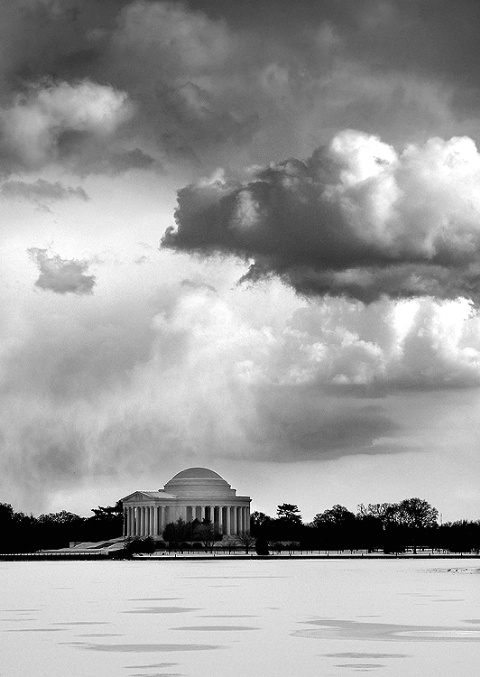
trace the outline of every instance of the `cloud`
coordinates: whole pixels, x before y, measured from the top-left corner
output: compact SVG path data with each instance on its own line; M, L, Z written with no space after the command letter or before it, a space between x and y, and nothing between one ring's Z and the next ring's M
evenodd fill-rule
M443 391L447 399L480 383L480 319L468 301L384 300L367 306L344 299L304 300L275 280L261 288L241 289L230 284L236 270L226 262L215 268L215 289L196 274L181 267L165 251L143 265L117 261L107 285L106 273L98 278L95 294L84 305L72 294L19 294L14 300L1 291L5 311L0 326L2 368L0 426L2 433L2 491L6 501L20 500L31 509L45 509L46 496L57 490L79 489L83 482L104 481L131 483L135 477L158 476L158 471L201 463L215 467L231 461L294 463L396 453L410 447L409 428L392 396L428 390L428 402L434 402L436 391ZM32 256L52 266L56 285L66 285L56 270L64 268L60 257L38 249Z
M331 136L339 128L350 126L382 133L390 140L423 139L430 133L475 133L479 128L474 116L478 88L473 79L459 78L459 46L449 23L450 12L442 0L432 23L398 2L384 3L358 0L354 12L347 1L317 4L299 2L280 10L268 0L263 0L245 15L232 3L146 1L142 0L98 3L93 0L67 0L63 3L34 0L7 8L0 31L3 58L0 67L0 90L4 109L13 108L17 117L17 102L32 96L31 88L43 88L47 79L72 87L85 82L95 83L135 103L135 117L103 142L104 158L113 155L112 162L97 160L94 144L87 144L83 132L64 133L58 141L57 159L87 174L90 155L96 171L110 170L119 154L137 149L157 161L150 167L188 168L192 173L213 170L217 164L263 162L268 158L303 154ZM21 149L22 162L42 163L46 149L38 145ZM475 75L478 60L474 35L467 30L468 72ZM466 26L477 13L465 5L455 19ZM446 40L441 51L435 48L436 34ZM452 56L447 65L442 57L446 50Z
M223 18L213 19L203 12L189 10L183 3L167 2L150 3L143 0L137 0L122 9L105 51L108 77L127 90L135 101L141 102L140 118L143 134L149 136L170 160L186 159L189 164L199 164L223 144L241 145L249 140L258 127L258 116L256 106L239 104L245 98L246 88L240 93L241 80L245 84L251 77L252 58L248 55L249 35L231 31ZM249 61L248 72L245 76L244 67Z
M329 144L316 150L306 161L292 159L255 170L253 179L243 184L217 176L178 191L177 228L169 228L162 241L162 245L176 250L203 254L230 253L252 262L245 279L254 281L273 274L279 276L298 291L308 295L348 296L369 303L385 295L394 298L429 296L453 299L461 295L479 301L480 270L477 261L480 250L480 155L470 138L432 139L422 146L409 145L400 153L374 136L354 131L345 131L336 135Z
M4 152L13 164L30 169L37 169L48 163L69 155L71 150L84 138L88 142L92 137L99 143L111 136L134 112L127 95L109 86L101 85L85 80L74 83L53 82L31 85L25 94L17 94L11 107L3 108L0 112L0 142Z
M399 301L384 300L366 307L361 303L337 298L295 310L283 334L283 343L273 363L275 377L280 383L318 388L332 393L374 397L385 397L390 393L402 391L471 388L480 386L480 320L478 312L468 300L440 301L428 298Z
M67 186L58 181L53 183L40 178L34 182L27 182L12 179L0 185L0 195L6 198L22 199L36 203L40 203L63 200L74 198L80 199L85 201L88 200L88 196L84 189L79 186L75 187Z
M84 170L79 162L78 169L80 173L89 174L98 173L115 176L134 169L142 170L154 168L158 171L162 169L161 165L150 155L137 148L129 150L124 150L105 152L105 149L97 149L89 148L88 155L84 164Z
M48 253L47 249L31 248L28 251L32 259L37 265L40 271L40 274L35 284L39 288L52 291L57 294L62 294L73 293L79 295L92 294L95 283L95 276L86 274L90 265L88 261L72 259L63 259L57 255Z
M480 383L480 331L478 313L477 152L471 139L478 139L478 27L476 3L462 3L454 17L446 0L428 0L420 12L418 3L370 0L281 3L271 0L250 3L248 12L235 0L134 1L128 0L29 0L2 6L0 82L0 171L5 215L0 324L2 497L22 509L46 509L55 492L62 491L61 507L83 492L111 482L112 498L187 465L265 469L276 487L275 462L298 464L295 469L323 467L318 480L352 492L352 481L384 464L390 473L395 462L380 457L409 450L396 465L412 478L422 457L440 449L457 467L478 444L476 389ZM174 188L191 183L179 193L177 228L166 236L167 249L131 250L135 241L155 242L154 213L166 214ZM56 220L13 205L15 200L85 199L72 175L89 177L85 186L91 201L80 210L59 203ZM103 250L100 276L91 274L93 256L78 252ZM118 175L130 170L149 171L156 176ZM228 168L209 180L198 180L221 166ZM197 252L201 259L176 255L173 251ZM251 267L242 286L234 284ZM25 248L36 242L26 262ZM98 500L87 498L86 510Z

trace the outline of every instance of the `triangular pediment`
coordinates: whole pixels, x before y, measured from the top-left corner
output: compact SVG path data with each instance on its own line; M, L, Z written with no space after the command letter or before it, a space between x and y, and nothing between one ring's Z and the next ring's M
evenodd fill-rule
M150 495L146 492L139 491L135 491L135 492L121 499L123 503L130 501L150 501L152 500L151 495Z

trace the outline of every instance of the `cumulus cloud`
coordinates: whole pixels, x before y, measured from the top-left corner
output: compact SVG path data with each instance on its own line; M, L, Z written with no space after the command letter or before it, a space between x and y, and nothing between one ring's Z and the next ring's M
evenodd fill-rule
M252 262L245 279L255 280L273 274L278 275L301 293L352 297L370 303L384 295L394 298L425 296L452 298L463 296L479 301L480 270L477 262L480 251L480 155L470 138L432 139L422 146L409 145L400 153L377 137L354 131L345 131L336 135L329 144L318 149L305 161L293 159L256 169L252 180L241 184L218 176L178 191L177 229L169 228L162 241L163 245L177 250L207 254L218 252L234 254Z
M30 86L26 93L17 95L12 106L0 110L0 142L3 148L3 152L11 161L29 169L37 169L47 163L58 159L78 144L83 137L88 141L94 137L98 143L112 135L122 123L126 122L132 115L133 109L126 94L111 87L85 80L74 83L62 82L49 82Z
M382 453L371 442L396 430L396 425L378 402L370 406L352 396L346 406L338 404L337 397L323 398L319 389L304 383L280 382L283 343L282 331L273 332L265 317L259 325L205 286L177 285L143 298L132 293L132 278L143 279L137 267L124 286L125 294L104 300L98 293L87 307L62 299L70 311L61 315L54 295L42 295L26 323L12 317L17 330L7 345L3 343L0 422L7 438L3 442L4 459L10 459L0 482L24 486L28 504L42 504L43 492L57 486L72 486L86 477L156 470L162 465L217 463L221 460L244 458L254 461L291 461L361 453ZM281 315L281 304L270 312Z
M366 308L359 302L337 299L296 310L286 328L283 337L283 345L275 362L276 378L283 383L306 385L314 385L330 392L367 394L375 397L402 390L432 390L450 388L478 387L480 383L480 317L472 303L464 299L449 301L436 301L432 297L400 301L383 300Z
M36 203L42 203L77 198L85 201L88 200L88 196L84 189L79 186L75 187L67 186L58 181L53 183L40 178L34 182L28 182L11 179L0 185L0 195L6 198L22 199Z
M164 254L160 255L171 279L169 284L152 285L159 260L136 264L117 263L118 275L107 289L103 275L98 281L99 289L86 306L71 294L40 294L10 300L0 326L2 377L0 384L3 471L0 485L7 500L20 500L31 509L44 509L47 494L57 488L78 487L85 478L109 478L130 483L143 472L146 477L201 463L214 466L235 460L290 463L364 455L398 453L409 447L408 427L391 394L431 391L466 388L480 384L480 322L477 311L468 301L384 300L367 306L343 299L304 300L274 280L262 291L230 286L234 271L219 276L213 289L204 278L186 274ZM66 263L47 251L32 253L47 272L46 284L66 287L60 273Z
M50 254L46 249L30 248L28 251L32 259L37 265L40 271L40 275L34 285L44 290L49 290L57 294L62 294L73 293L79 295L92 294L95 283L95 276L86 274L88 270L90 263L84 260L70 259L63 259L59 256L55 254Z

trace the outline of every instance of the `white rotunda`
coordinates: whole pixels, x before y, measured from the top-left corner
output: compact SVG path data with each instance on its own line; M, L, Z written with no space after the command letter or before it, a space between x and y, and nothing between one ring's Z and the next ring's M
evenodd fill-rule
M122 499L124 523L124 537L143 537L150 536L155 539L161 538L166 524L176 521L180 518L187 522L207 520L214 524L215 530L226 535L237 535L250 530L250 506L251 498L247 496L237 496L235 491L217 472L204 468L189 468L178 473L158 491L137 491Z

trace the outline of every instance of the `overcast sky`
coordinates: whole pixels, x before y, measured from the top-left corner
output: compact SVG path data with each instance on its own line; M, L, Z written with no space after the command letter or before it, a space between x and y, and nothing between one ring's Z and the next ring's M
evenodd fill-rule
M253 500L252 508L273 514L279 502L297 503L305 520L339 502L354 511L359 503L397 501L414 495L429 500L446 519L480 519L480 87L479 0L292 0L171 0L19 0L0 9L0 302L0 501L34 514L63 509L83 514L139 489L156 490L186 466L208 466Z

